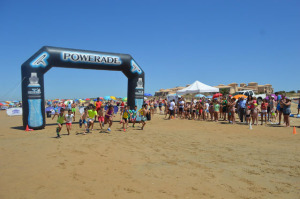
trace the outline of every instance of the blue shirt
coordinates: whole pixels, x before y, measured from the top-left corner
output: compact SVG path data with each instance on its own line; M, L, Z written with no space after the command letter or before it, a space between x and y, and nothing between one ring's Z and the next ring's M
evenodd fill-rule
M240 108L246 108L246 100L244 99L245 100L241 100L239 103Z

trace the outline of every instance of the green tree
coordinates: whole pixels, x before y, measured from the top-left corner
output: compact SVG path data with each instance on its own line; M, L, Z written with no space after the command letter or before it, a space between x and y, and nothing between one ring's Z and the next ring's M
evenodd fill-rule
M230 90L228 89L230 88L223 88L219 89L219 92L224 95L228 95Z

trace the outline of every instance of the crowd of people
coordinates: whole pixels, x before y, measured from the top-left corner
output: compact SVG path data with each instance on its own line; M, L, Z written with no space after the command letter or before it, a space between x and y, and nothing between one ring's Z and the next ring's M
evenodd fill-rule
M165 103L165 115L171 119L175 118L175 116L182 119L203 120L210 120L216 122L220 120L227 121L230 123L235 124L236 122L236 114L240 122L248 124L257 125L259 124L259 120L261 125L269 123L281 125L282 120L288 128L290 125L291 103L291 99L284 95L280 95L277 93L275 93L275 97L271 95L268 99L264 99L259 105L257 100L255 97L249 96L247 98L241 97L237 99L230 96L226 96L213 99L208 99L204 97L199 100L193 99L189 102L182 97L178 99L177 103L173 100ZM300 104L300 100L299 98L298 113L299 115Z
M95 103L91 103L85 107L83 112L78 120L80 128L84 127L83 134L85 135L93 130L95 122L99 122L100 129L103 129L105 125L108 125L107 131L111 131L111 127L113 123L114 118L119 116L121 126L124 132L129 126L129 122L131 122L133 127L135 127L137 116L142 117L138 122L142 124L141 129L144 129L147 120L148 120L156 114L165 115L165 119L174 119L176 118L194 120L213 121L217 122L221 120L226 121L231 124L235 124L237 119L242 123L254 125L262 124L275 124L280 125L284 123L286 127L290 127L291 99L285 96L275 93L275 96L270 96L259 103L255 97L249 96L247 98L241 97L237 99L231 96L226 96L210 99L203 97L198 100L194 98L190 101L185 100L185 97L180 97L176 102L174 99L169 101L166 99L153 99L146 101L142 108L138 111L136 106L132 107L127 106L125 102L107 101L105 104L98 98ZM56 130L58 139L64 123L66 124L66 128L69 136L71 130L72 124L75 121L76 109L79 105L74 102L67 104L58 111L56 103L54 106L55 113L52 118L53 120L57 115L57 120L58 126ZM120 107L116 114L114 107ZM300 108L300 100L299 98L298 111L298 115ZM66 110L68 114L64 114Z

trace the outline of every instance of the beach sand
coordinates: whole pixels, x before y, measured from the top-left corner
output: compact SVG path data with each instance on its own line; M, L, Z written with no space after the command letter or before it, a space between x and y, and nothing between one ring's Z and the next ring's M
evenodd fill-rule
M297 126L298 135L292 134L294 128L262 126L254 126L251 131L247 125L239 124L234 125L223 122L211 122L180 120L164 120L164 116L156 114L141 132L139 124L125 132L121 131L121 124L114 122L111 133L100 133L98 129L87 135L77 134L81 132L76 121L70 136L66 135L66 129L64 125L61 139L55 139L56 121L48 119L46 129L26 133L20 126L22 125L21 117L9 117L1 110L0 115L0 199L24 199L41 198L45 199L104 198L195 198L240 198L244 199L261 198L295 199L300 197L300 127L300 119L292 119L292 126ZM94 127L99 128L98 122Z

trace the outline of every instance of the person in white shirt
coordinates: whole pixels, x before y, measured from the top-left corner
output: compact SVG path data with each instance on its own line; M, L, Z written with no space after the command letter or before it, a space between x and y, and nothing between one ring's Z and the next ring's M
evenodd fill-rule
M173 118L175 115L175 100L172 100L170 104L169 111L170 111L169 118L169 119L173 119Z
M184 98L180 98L179 102L178 106L179 104L179 110L178 114L179 112L179 117L182 118L183 118L184 109L185 103L183 99Z
M68 114L65 115L66 126L67 128L68 134L69 136L71 128L72 124L72 121L75 121L75 118L73 114L72 115L72 111L70 108L68 111Z

